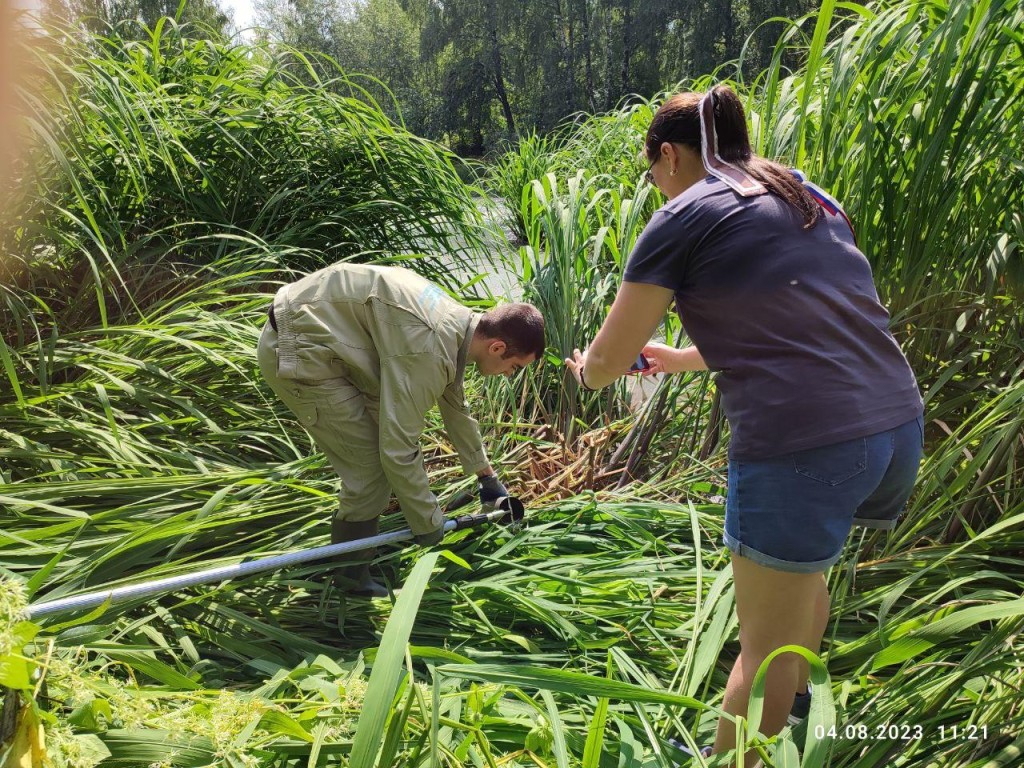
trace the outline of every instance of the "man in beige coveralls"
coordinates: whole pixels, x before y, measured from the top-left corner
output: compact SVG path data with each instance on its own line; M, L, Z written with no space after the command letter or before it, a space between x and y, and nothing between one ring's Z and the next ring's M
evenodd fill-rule
M431 545L441 540L444 517L428 481L419 442L427 412L436 404L466 474L478 475L481 500L486 505L508 494L495 474L484 451L477 421L468 412L462 387L467 363L474 362L482 375L510 375L544 355L544 321L538 310L530 304L507 304L478 315L452 299L437 286L406 269L341 263L325 268L278 290L258 344L258 360L264 379L304 426L342 480L339 508L332 523L332 544L373 536L394 492L418 544ZM369 576L373 551L354 554L360 560L336 571L336 584L355 595L384 596L388 591Z

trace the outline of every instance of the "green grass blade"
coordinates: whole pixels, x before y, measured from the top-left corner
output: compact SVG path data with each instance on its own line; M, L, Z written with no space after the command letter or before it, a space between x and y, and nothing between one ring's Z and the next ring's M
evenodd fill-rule
M370 768L375 765L391 710L393 700L402 675L407 646L423 594L427 587L431 572L439 556L439 552L429 552L420 558L406 579L384 631L368 684L366 699L356 727L350 760L350 768Z

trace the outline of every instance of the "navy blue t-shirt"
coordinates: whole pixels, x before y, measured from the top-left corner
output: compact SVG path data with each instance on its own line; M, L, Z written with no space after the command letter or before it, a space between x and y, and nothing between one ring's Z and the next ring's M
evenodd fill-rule
M869 266L843 217L827 213L811 230L802 229L802 218L794 208L773 193L744 198L710 175L658 209L638 239L626 266L624 281L659 285L675 291L676 307L686 332L712 371L718 372L717 383L732 433L730 457L756 459L832 444L881 432L918 417L924 409L916 380L904 355L888 329L889 314L879 301Z

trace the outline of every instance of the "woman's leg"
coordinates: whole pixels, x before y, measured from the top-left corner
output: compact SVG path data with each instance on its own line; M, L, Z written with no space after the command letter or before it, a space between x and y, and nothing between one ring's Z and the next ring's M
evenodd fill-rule
M746 716L750 690L757 670L766 657L779 647L794 644L818 651L827 621L827 590L822 573L802 574L770 569L733 553L732 562L741 650L730 675L722 707L730 714ZM768 670L760 732L773 736L784 727L804 670L795 654L786 654L775 659ZM714 748L715 753L728 751L736 746L735 726L723 717L719 722ZM756 753L751 753L746 764L751 767L756 761ZM824 606L825 622L820 619Z
M815 630L811 637L818 637L819 641L817 646L805 646L816 654L820 653L820 642L825 633L830 615L830 598L823 573L816 599L814 622ZM804 693L808 690L809 670L809 663L801 657L798 662L800 670L797 693Z

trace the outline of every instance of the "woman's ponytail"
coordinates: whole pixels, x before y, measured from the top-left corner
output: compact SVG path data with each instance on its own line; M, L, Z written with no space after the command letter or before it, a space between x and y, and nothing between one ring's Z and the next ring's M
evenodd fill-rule
M711 99L718 142L718 153L722 160L731 163L739 163L750 160L753 154L742 104L737 94L729 86L717 85L711 91Z
M823 215L820 206L803 184L784 166L755 154L752 149L742 103L734 90L726 85L717 85L705 94L688 93L678 94L667 100L656 113L647 133L646 150L649 161L655 159L661 143L678 141L699 153L709 173L722 180L741 195L755 195L769 192L781 198L798 210L803 220L803 229L811 229Z

